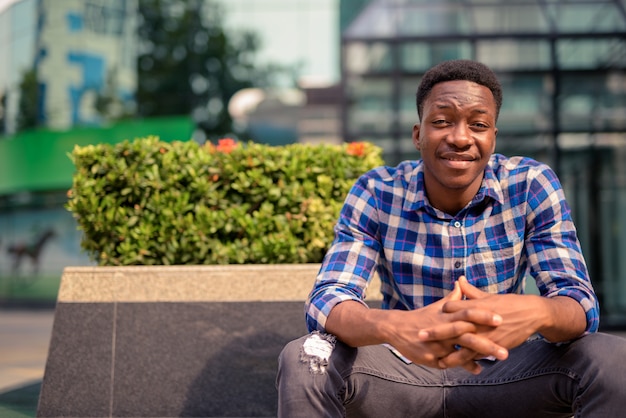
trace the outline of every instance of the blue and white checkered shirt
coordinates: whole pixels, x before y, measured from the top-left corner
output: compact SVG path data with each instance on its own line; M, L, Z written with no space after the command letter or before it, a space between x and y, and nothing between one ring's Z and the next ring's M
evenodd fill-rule
M423 165L421 161L406 161L395 167L380 167L365 174L355 183L346 199L335 229L335 239L322 264L317 280L306 304L306 318L308 329L324 331L327 318L334 305L347 300L363 301L366 286L376 270L380 276L384 309L412 310L435 302L450 292L459 276L464 275L475 286L490 293L523 293L525 277L529 275L534 279L541 294L548 297L563 295L571 297L579 302L586 312L587 332L596 332L599 321L599 309L566 200L558 178L550 168L529 158L516 157L508 158L495 153L486 168L482 186L472 201L454 217L429 205L424 188Z

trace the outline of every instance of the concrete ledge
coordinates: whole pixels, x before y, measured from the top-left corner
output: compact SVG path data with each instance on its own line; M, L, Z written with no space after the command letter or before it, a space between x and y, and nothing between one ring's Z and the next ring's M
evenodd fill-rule
M55 314L52 335L37 412L38 417L69 416L172 417L176 416L233 417L276 417L276 391L274 385L278 353L287 342L305 334L303 303L310 290L319 268L317 264L303 265L173 266L135 267L68 267L63 273ZM367 299L375 304L380 300L379 283L373 282Z
M69 267L64 270L57 302L138 302L183 301L187 302L230 301L304 301L309 294L320 267L320 264L279 264L273 265L153 266L105 267ZM368 289L367 296L368 300L382 300L379 281L375 277Z

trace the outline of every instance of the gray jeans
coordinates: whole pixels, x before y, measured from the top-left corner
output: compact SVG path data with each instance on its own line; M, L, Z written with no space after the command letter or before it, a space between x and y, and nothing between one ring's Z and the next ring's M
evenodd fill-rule
M508 359L504 361L481 360L483 371L476 376L460 368L440 370L403 362L384 346L369 346L356 349L337 341L325 369L315 371L302 357L302 346L308 335L291 342L284 348L280 356L277 378L278 400L278 416L291 418L336 417L515 417L624 417L626 405L626 338L599 333L586 336L568 344L557 345L538 340L527 342L512 350Z

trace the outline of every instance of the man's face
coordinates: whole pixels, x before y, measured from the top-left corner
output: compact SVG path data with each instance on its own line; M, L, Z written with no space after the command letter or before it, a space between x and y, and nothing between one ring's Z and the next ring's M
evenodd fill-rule
M459 80L439 83L435 85L424 102L421 124L415 125L413 129L413 141L423 160L425 169L424 173L427 193L432 205L443 210L460 210L459 201L463 206L471 200L481 186L484 170L495 147L497 129L495 125L496 107L492 93L487 87L468 81Z

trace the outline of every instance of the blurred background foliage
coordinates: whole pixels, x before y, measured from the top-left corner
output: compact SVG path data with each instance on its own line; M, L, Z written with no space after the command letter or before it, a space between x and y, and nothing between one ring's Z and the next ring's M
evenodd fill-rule
M228 37L221 25L223 11L218 5L208 0L179 1L175 0L139 0L139 40L137 106L139 116L146 117L186 114L192 114L198 125L208 134L224 134L231 131L231 120L227 108L227 103L235 92L243 88L250 87L255 76L252 61L253 55L257 49L258 39L250 32Z

